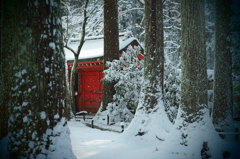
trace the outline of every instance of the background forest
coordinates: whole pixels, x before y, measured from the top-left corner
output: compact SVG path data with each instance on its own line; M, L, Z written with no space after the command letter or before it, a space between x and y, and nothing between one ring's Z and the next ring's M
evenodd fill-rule
M8 158L75 158L72 149L69 130L67 122L77 114L74 105L74 81L77 62L86 38L101 35L104 39L104 55L103 102L93 121L97 123L103 123L108 114L112 117L110 122L114 124L119 123L124 119L128 126L121 137L130 138L144 137L164 141L159 148L159 156L168 157L172 154L178 154L180 158L189 158L193 155L197 158L216 158L239 157L234 148L240 147L231 142L230 147L226 148L223 143L228 139L229 132L235 134L239 127L235 123L240 120L240 0L225 1L217 0L110 0L21 0L1 1L1 18L0 93L0 141L7 141ZM140 48L129 47L127 52L119 58L119 33L125 33L125 38L134 37L138 39L144 49L144 61L135 57L140 53ZM71 50L75 57L75 61L69 85L68 80L64 48ZM72 50L68 45L71 38L80 38L78 50Z

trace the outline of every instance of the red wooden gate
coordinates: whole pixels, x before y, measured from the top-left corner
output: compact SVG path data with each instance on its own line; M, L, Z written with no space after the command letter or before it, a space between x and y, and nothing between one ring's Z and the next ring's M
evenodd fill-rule
M103 78L103 74L102 71L82 71L81 80L81 84L80 89L82 110L84 110L88 112L96 113L98 110L102 101L103 93L102 94L103 86L100 80Z

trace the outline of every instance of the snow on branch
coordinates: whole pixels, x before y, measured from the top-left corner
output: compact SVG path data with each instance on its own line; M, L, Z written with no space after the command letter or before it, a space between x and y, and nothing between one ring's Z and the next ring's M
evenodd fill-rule
M71 51L74 55L77 55L77 53L71 48L67 46L67 43L64 47Z
M121 12L120 12L118 16L122 16L126 14L128 12L130 12L136 10L144 10L144 8L131 8L131 9Z

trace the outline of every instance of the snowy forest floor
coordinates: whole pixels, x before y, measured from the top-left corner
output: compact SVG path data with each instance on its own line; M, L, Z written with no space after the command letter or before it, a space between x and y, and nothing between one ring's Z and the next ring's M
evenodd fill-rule
M81 121L75 121L75 119L70 120L72 121L68 121L68 126L70 130L70 136L71 140L72 150L75 155L77 159L156 159L160 158L161 154L159 152L159 146L165 141L161 141L155 138L151 138L142 136L138 136L129 138L124 138L121 133L118 132L122 129L118 126L114 126L101 125L102 130L98 129L92 128L86 125L90 123ZM7 142L5 137L0 142L0 158L6 158ZM235 143L235 150L240 147L240 141L235 141L235 135L231 135L231 143ZM229 157L228 159L240 159L240 153L238 150L235 155ZM177 156L173 156L169 154L168 158L178 158ZM239 121L235 123L235 126L240 126L240 122ZM177 148L172 147L169 147L169 149L173 150ZM102 131L104 129L108 129L111 131ZM229 141L224 142L228 143Z
M141 159L160 158L156 152L156 148L164 141L156 140L152 141L150 140L144 139L140 137L133 138L130 140L121 138L121 133L112 132L99 130L100 129L93 129L89 127L78 121L73 120L67 123L70 129L71 134L70 135L72 145L72 149L77 159L116 159L131 159L135 158L137 159Z
M134 137L130 139L122 137L120 133L108 131L104 131L97 129L92 129L91 127L84 125L87 123L71 120L68 124L71 133L70 135L72 146L73 152L78 159L118 159L156 159L160 157L158 151L158 147L164 142L156 139L148 138L144 138L140 136ZM239 146L240 143L235 141ZM107 129L106 125L103 129ZM233 156L229 157L232 158ZM117 130L118 132L118 127ZM240 154L239 157L240 159Z

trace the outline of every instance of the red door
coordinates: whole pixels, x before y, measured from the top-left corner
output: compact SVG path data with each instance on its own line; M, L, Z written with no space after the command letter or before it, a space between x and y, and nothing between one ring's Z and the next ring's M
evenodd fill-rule
M83 71L82 74L82 92L81 90L82 98L83 110L87 111L89 113L96 113L98 110L102 101L103 93L102 95L103 86L101 82L102 77L103 79L103 75L102 71Z

